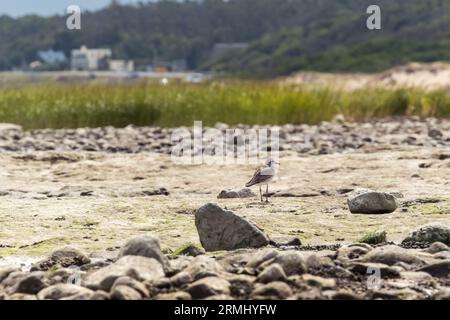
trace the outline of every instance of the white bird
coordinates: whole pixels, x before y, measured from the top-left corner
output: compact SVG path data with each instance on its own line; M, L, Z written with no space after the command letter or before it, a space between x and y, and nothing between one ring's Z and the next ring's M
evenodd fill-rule
M256 170L252 178L246 185L246 187L250 187L255 185L259 186L261 200L263 203L263 197L261 187L261 185L266 185L266 202L268 202L268 190L269 192L268 186L269 184L277 174L278 168L279 163L271 159L267 160L266 164Z

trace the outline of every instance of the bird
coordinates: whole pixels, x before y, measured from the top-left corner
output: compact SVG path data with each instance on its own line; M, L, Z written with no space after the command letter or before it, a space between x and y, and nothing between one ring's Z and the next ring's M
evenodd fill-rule
M262 185L266 185L266 202L268 202L268 186L275 176L277 174L279 163L272 159L266 161L265 165L257 169L254 174L252 178L245 186L248 187L255 186L255 185L259 186L261 201L264 202L261 187Z

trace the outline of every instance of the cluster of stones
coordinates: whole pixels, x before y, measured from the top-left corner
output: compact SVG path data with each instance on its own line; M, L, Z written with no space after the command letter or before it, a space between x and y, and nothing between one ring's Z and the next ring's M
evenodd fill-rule
M450 120L430 118L425 119L413 118L399 120L381 120L363 123L356 123L346 122L342 117L337 117L333 122L323 122L317 125L285 125L278 127L269 127L269 129L279 129L280 145L281 150L290 150L302 154L326 154L338 152L349 152L374 145L391 146L407 145L412 146L437 147L450 146ZM0 126L0 151L96 151L100 152L125 153L154 152L170 154L174 145L178 141L172 141L172 135L176 129L152 127L140 127L130 126L123 128L104 127L100 128L56 129L47 129L24 131L20 126L5 124ZM238 125L233 127L218 123L216 126L218 134L222 134L228 129L257 129L263 127L257 126ZM184 128L191 131L193 128Z
M33 265L29 271L20 270L16 268L0 268L0 299L105 300L129 300L152 299L161 300L226 299L450 299L450 228L440 225L427 225L411 232L400 245L383 243L372 246L366 243L357 243L333 249L313 250L298 243L294 246L274 244L265 234L250 222L213 204L207 204L196 212L196 224L201 242L205 250L188 247L175 256L167 256L162 253L158 237L149 234L133 238L124 245L112 261L94 261L75 248L67 247L55 251L47 258ZM424 249L408 248L418 242Z

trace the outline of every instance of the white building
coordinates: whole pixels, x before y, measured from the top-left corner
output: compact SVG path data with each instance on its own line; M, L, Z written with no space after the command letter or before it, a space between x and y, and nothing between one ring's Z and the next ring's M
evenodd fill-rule
M89 49L85 46L83 46L79 49L71 50L71 70L107 70L109 67L109 61L112 55L111 50L109 49Z
M130 72L134 71L134 62L130 60L131 61L121 60L109 60L109 70L119 72Z

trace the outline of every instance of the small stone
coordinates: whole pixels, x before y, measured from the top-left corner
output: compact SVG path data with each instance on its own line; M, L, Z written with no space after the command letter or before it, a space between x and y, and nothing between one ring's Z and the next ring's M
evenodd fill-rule
M400 271L396 268L398 267L391 267L385 264L379 263L369 263L355 262L350 265L349 270L356 274L363 275L370 275L376 270L380 271L380 276L383 278L387 277L388 278L396 278L400 277Z
M434 242L430 247L422 251L429 253L434 254L445 251L449 251L449 247L445 244L441 242Z
M305 274L301 276L304 281L309 285L314 287L318 287L323 290L327 290L334 289L336 286L336 280L331 278L324 278L319 276L315 276L310 274Z
M88 299L95 293L91 290L86 288L71 284L65 284L61 283L46 288L40 291L37 296L39 300L58 300L74 296L83 295Z
M116 262L93 273L87 276L86 286L95 290L100 289L104 291L109 292L116 279L121 277L126 276L142 281L151 281L165 276L164 271L161 265L157 260L140 256L124 256Z
M416 244L423 245L430 245L435 242L440 242L450 247L450 228L444 225L436 223L432 223L418 228L410 233L402 242L403 245L412 245Z
M243 188L245 189L237 190L222 190L217 197L219 199L242 198L249 198L258 196L249 188Z
M188 286L187 290L191 295L195 299L202 299L211 296L221 294L226 294L226 295L230 294L230 283L226 280L215 277L206 277L195 282Z
M44 273L40 272L33 272L33 273L25 275L23 278L19 279L15 285L14 285L10 291L13 293L36 294L47 286L44 279Z
M145 298L149 296L149 292L145 285L142 283L132 278L128 277L120 277L115 281L111 290L113 292L116 286L127 286L135 290L140 293L141 297Z
M165 267L168 265L167 259L161 251L160 243L158 237L150 234L139 236L128 241L122 248L119 253L119 257L130 256L140 256L154 259L158 261Z
M194 281L201 279L201 278L218 276L224 271L223 267L212 258L205 256L197 256L189 265L189 266L184 269L184 272L190 274Z
M331 299L334 300L362 300L362 297L354 293L346 291L339 291L331 295Z
M15 300L22 301L33 300L37 300L37 299L36 295L28 294L19 293L15 293L8 297L8 300Z
M397 262L401 262L412 265L419 265L424 264L424 260L418 257L418 255L410 252L406 249L401 248L397 246L391 245L387 245L389 246L379 247L374 249L361 258L360 261L367 262L382 263L390 266L396 264Z
M275 258L279 253L277 250L269 248L261 250L260 250L251 257L246 266L250 268L256 268L266 261Z
M394 212L397 208L396 198L392 195L388 193L377 192L370 190L362 189L358 189L351 193L347 200L348 205L351 213L368 214L383 214L390 213Z
M434 300L450 300L450 288L443 288L437 292L433 297Z
M287 279L286 275L283 269L280 265L275 263L268 266L258 275L257 280L259 282L263 283L267 283L275 281L283 281Z
M186 292L182 291L177 291L177 292L162 294L158 294L160 295L156 296L156 300L169 300L173 301L180 300L192 300L192 298L190 294Z
M95 300L99 301L110 300L110 296L109 293L106 292L101 290L96 290L89 300Z
M38 262L31 267L31 271L46 271L56 265L60 266L64 268L72 266L81 266L90 263L90 259L78 249L70 246L65 246L67 247L60 248L56 250L47 258Z
M286 275L288 276L305 273L307 269L306 258L300 253L298 251L288 250L289 251L280 252L276 257L272 259L267 261L260 266L265 268L265 267L274 263L279 264L283 269Z
M194 280L193 276L189 273L184 271L182 271L170 278L170 280L171 284L176 287L180 287L193 282Z
M114 300L140 300L142 297L140 293L134 289L128 286L122 285L117 285L119 286L115 286L111 292L111 299Z
M259 300L273 300L286 299L294 294L291 289L286 283L282 282L272 282L270 283L259 286L253 291L251 295L252 299Z
M0 268L0 284L1 284L3 280L7 278L11 273L19 271L17 268L13 268L8 267L4 268Z
M249 222L230 211L224 210L215 204L209 203L198 209L195 215L195 223L202 246L208 251L233 250L241 248L256 248L265 246L269 244L269 239L261 230Z
M450 278L450 261L446 259L446 261L439 262L428 265L417 270L420 271L426 272L428 273L434 277L445 278Z

